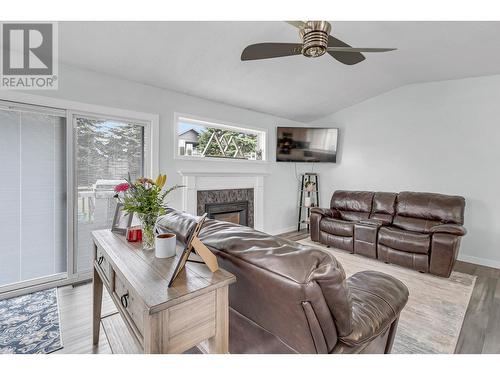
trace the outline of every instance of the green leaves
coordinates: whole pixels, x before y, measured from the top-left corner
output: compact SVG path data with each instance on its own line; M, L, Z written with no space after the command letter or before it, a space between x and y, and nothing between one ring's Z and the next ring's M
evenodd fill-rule
M232 137L239 146L244 156L247 157L252 153L257 151L257 136L253 134L248 134L213 128L206 128L208 129L199 135L197 148L201 154L208 145L206 156L226 156L221 150L216 141L213 141L209 144L211 138L213 133L216 131L219 137L224 136L227 141ZM227 154L231 155L235 153L236 149L232 141L227 148Z
M143 219L149 221L156 221L156 218L166 212L164 200L168 194L183 186L179 185L175 185L167 189L163 190L162 189L166 181L166 175L162 175L160 174L154 183L151 179L142 178L133 183L128 180L127 182L132 186L125 195L123 200L124 206L124 210L129 213L137 213Z

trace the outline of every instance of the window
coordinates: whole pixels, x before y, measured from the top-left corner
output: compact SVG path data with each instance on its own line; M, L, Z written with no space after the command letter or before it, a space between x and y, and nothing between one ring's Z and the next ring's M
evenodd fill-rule
M245 128L233 125L191 118L192 117L176 116L176 156L182 158L219 158L243 160L266 160L265 147L265 142L266 132L262 130Z

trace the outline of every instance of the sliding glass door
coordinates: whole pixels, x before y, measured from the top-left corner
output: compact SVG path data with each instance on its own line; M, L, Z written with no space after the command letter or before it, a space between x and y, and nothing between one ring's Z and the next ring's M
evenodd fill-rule
M78 115L73 117L73 124L76 131L76 193L76 228L75 233L76 253L75 257L77 273L84 273L90 271L92 266L92 243L91 234L93 230L110 228L116 208L116 201L114 197L114 187L121 182L130 174L131 178L135 179L143 175L145 160L145 124L141 124L131 121L97 118L82 115Z
M0 228L0 292L7 291L67 277L67 209L66 194L67 190L66 137L66 122L65 111L21 105L0 101L0 213L2 217Z
M0 298L50 286L89 279L92 266L92 230L111 228L116 206L114 187L128 176L134 179L152 172L151 144L151 122L145 122L79 113L64 109L59 109L0 100L0 215Z

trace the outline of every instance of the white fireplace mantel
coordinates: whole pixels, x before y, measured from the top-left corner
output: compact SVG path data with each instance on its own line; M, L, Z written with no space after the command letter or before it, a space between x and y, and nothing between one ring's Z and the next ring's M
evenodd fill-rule
M182 183L185 187L182 194L182 210L196 216L197 212L197 191L208 190L237 189L247 189L252 188L254 192L254 229L264 231L264 177L268 174L260 172L256 173L236 172L214 172L192 171L184 171L182 170L177 172L182 176Z

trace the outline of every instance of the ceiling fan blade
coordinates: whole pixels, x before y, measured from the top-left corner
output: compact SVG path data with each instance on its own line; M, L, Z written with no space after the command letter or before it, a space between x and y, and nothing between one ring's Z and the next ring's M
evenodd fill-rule
M300 55L302 50L302 44L296 43L257 43L259 44L248 45L243 51L241 55L241 61L264 59L280 57L296 55Z
M328 51L329 54L338 61L344 64L349 65L353 65L362 62L366 58L360 53L346 52L332 51ZM328 45L330 47L352 47L344 42L330 35L329 34Z
M305 22L301 21L284 21L287 23L291 25L300 29L305 27L308 25Z
M384 52L396 50L396 48L364 48L344 47L329 47L328 46L327 51L332 52L345 52L350 53L369 52Z

